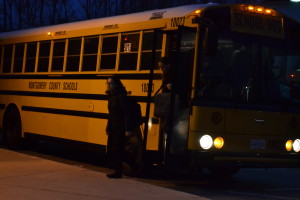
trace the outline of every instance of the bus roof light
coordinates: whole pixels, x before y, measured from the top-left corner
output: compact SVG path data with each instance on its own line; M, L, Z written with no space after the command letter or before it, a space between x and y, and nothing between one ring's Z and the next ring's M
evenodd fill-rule
M265 12L267 14L271 14L273 12L269 9L266 9Z
M263 8L261 7L259 7L255 10L258 12L263 12Z
M201 10L197 10L196 9L195 14L200 14Z
M250 11L253 11L254 9L254 7L253 6L249 6L246 8Z

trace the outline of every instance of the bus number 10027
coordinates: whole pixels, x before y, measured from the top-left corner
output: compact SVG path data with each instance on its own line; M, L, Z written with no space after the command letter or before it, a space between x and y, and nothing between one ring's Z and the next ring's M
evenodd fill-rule
M177 27L181 25L182 27L184 25L185 21L185 17L174 17L176 18L172 18L171 21L171 27Z

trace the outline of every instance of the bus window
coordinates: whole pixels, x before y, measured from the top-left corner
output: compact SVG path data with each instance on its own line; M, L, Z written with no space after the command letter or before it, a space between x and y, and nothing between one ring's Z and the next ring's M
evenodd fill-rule
M3 67L2 72L7 73L9 73L11 71L12 57L13 46L11 45L5 45L4 48L4 54Z
M154 32L147 32L143 34L142 50L141 61L141 70L149 70L152 62L152 52L153 46ZM155 53L155 63L158 63L158 59L161 57L162 41L162 35L161 33L157 33L156 37L156 41L155 48L156 46ZM157 65L156 64L153 68L158 69Z
M65 40L56 40L55 42L54 40L53 55L52 66L51 71L63 71L64 56L65 48Z
M82 39L80 38L72 38L74 39L70 39L68 45L67 62L66 71L79 71L80 59L81 43Z
M118 37L116 36L110 36L108 37L103 37L102 43L102 47L100 69L115 69L116 63L116 58L118 42Z
M253 82L254 70L254 56L257 49L254 45L248 44L241 41L233 41L229 39L220 39L219 41L218 48L215 55L204 56L203 62L201 68L199 76L199 95L203 97L218 99L219 98L240 99L244 98L245 102L249 100L249 92L245 91L246 87Z
M299 102L300 98L300 89L299 84L300 84L297 72L300 67L300 58L299 53L294 52L287 55L288 50L284 49L266 48L271 56L271 61L269 67L270 73L270 77L264 77L266 86L268 90L265 90L265 94L268 94L270 99L275 97L269 95L269 93L275 89L276 89L276 95L283 99L294 102Z
M26 55L26 59L25 72L33 72L35 71L36 55L37 47L37 43L35 42L33 43L28 43L27 46Z
M99 40L99 36L95 37L86 37L84 40L84 47L83 60L82 71L95 71L96 69L97 61L97 57Z
M25 44L16 44L15 48L14 65L13 72L22 72L23 63L24 51Z
M137 64L138 53L139 43L140 34L138 33L134 33L136 34L124 34L122 35L121 48L120 61L119 66L119 70L136 70Z
M50 53L51 41L40 42L39 52L38 67L37 71L40 72L48 72L49 62Z

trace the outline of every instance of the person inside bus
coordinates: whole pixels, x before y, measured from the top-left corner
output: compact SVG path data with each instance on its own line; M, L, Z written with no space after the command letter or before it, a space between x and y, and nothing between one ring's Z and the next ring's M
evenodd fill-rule
M172 89L173 73L173 72L170 59L166 57L161 57L158 63L158 67L162 70L163 74L162 79L162 84L161 88L163 93L170 93Z
M112 178L122 178L122 172L123 160L131 164L134 162L130 162L124 147L129 137L133 136L134 130L134 120L129 120L130 116L125 113L130 113L130 106L127 100L127 92L125 88L119 78L112 76L107 79L107 89L106 93L108 94L108 109L109 113L107 126L106 131L108 136L107 147L107 152L111 163L114 170L112 173L107 174L107 177Z
M159 117L160 121L160 147L162 154L161 156L163 160L165 156L165 154L166 142L168 133L170 128L169 112L171 96L170 93L172 92L173 86L173 80L174 76L172 67L170 59L166 57L161 57L158 62L158 66L162 71L162 82L161 86L155 94L155 103L156 105L154 113L155 112L155 117ZM158 94L158 93L161 89L161 93ZM162 106L157 106L158 105L164 105Z

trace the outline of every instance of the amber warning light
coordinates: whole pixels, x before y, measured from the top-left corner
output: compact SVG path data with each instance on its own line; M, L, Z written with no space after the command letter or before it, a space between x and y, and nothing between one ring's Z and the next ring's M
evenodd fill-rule
M247 11L259 13L270 14L272 14L272 10L270 9L268 9L261 7L247 6L246 9Z

